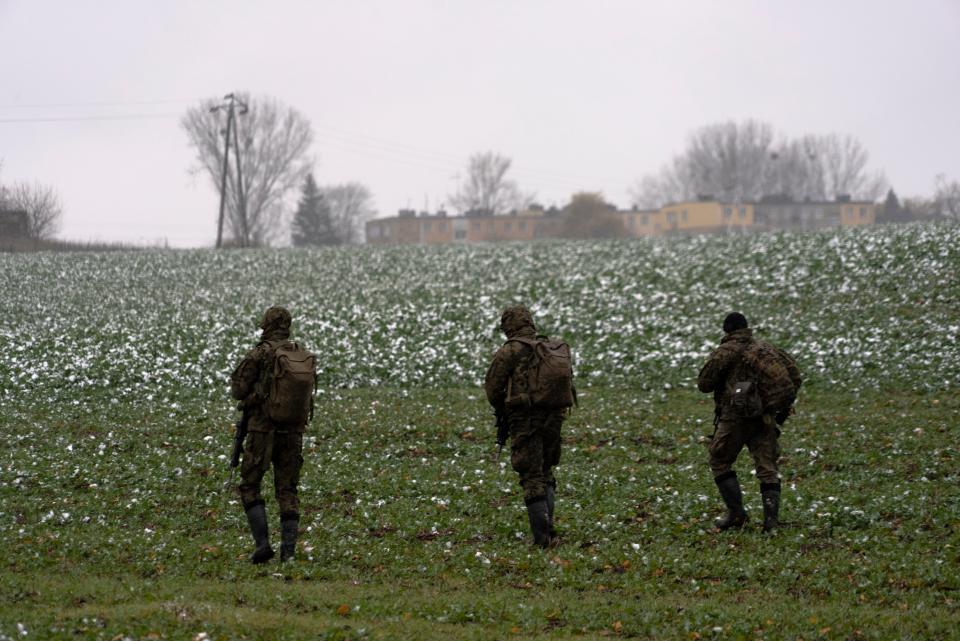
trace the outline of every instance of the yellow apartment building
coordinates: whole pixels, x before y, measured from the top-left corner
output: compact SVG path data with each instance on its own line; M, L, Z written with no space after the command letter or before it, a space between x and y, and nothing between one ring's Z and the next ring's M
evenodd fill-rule
M633 237L640 237L660 235L662 232L662 218L660 210L656 209L649 209L643 210L635 209L637 210L621 211L615 212L623 219L623 228L628 236Z
M688 234L747 231L754 224L754 214L753 205L749 203L722 203L715 201L687 201L668 205L661 208L662 220L662 230L664 234Z

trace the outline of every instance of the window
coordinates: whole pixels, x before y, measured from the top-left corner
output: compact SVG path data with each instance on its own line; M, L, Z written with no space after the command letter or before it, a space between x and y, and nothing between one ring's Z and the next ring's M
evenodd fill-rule
M385 224L382 228L382 233L383 237L388 238L391 234L391 227L386 225Z
M474 232L480 232L481 227L479 222L475 222L472 224L472 228Z
M688 218L688 214L687 210L682 210L681 213L681 221L683 222L687 222Z
M650 225L649 224L649 215L644 213L641 217L641 225L646 226Z
M674 211L668 211L667 214L667 222L670 224L675 224L676 222L676 212Z
M866 207L860 207L859 211L861 219L865 219L867 215L867 211Z
M732 208L729 207L725 207L723 211L723 216L725 220L731 218L732 216Z
M422 228L423 232L429 233L431 230L431 223L429 222L423 222L422 224Z
M488 234L489 233L494 233L495 229L495 223L491 221L492 222L488 222L487 227Z
M503 225L504 231L506 232L510 232L512 228L512 224L511 221L506 221Z
M445 232L446 230L446 222L439 222L438 225L438 231L441 232Z
M380 237L380 225L371 225L369 229L369 239L376 239Z
M527 226L527 222L526 221L522 221L518 223L518 228L522 231L526 230Z
M635 221L635 217L631 216L627 217L627 224L630 229L634 228Z
M462 229L457 229L459 230L455 230L454 237L457 240L463 240L465 239L467 234L466 230Z
M742 222L746 219L746 208L744 207L740 207L739 210L739 217Z

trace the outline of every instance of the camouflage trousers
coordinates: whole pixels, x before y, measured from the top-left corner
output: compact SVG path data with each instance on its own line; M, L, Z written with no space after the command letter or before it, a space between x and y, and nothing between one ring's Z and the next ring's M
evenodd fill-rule
M303 434L296 432L249 432L246 438L241 466L239 490L244 510L258 503L263 503L261 492L261 483L272 463L276 498L278 502L281 515L299 514L298 482L303 462L302 451Z
M547 486L557 486L551 469L559 463L561 439L560 433L565 414L561 411L549 412L518 412L510 413L507 418L510 430L511 442L511 466L519 475L526 502L546 496Z
M709 446L709 464L715 477L730 471L745 444L754 460L757 479L762 483L779 483L778 460L780 455L779 430L772 417L765 415L759 418L743 419L723 416L718 423L717 429Z

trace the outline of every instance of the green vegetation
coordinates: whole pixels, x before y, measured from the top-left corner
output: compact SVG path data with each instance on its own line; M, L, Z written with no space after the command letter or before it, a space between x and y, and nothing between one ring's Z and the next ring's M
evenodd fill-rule
M359 639L632 637L658 639L939 639L960 637L960 446L958 228L945 226L808 235L674 240L657 243L579 243L429 249L37 255L0 257L5 348L0 355L0 429L7 448L0 462L0 538L6 543L0 576L0 639ZM252 546L226 463L233 415L223 385L231 364L253 339L252 320L267 304L289 301L299 314L296 328L323 358L323 388L306 443L300 559L256 568L244 561ZM738 464L752 521L743 532L715 533L710 525L722 509L705 462L713 403L690 386L698 364L718 337L716 324L739 297L744 311L797 354L810 379L783 436L783 529L769 537L759 532L760 498L746 451ZM515 298L539 300L541 316L578 350L582 406L567 422L557 507L563 544L545 553L531 547L519 487L506 459L494 462L494 423L476 382L493 347L498 307ZM699 282L709 270L704 256L725 261L728 278L717 291ZM548 274L558 264L573 266L565 276ZM290 274L293 284L276 287L278 273ZM772 312L793 299L789 314ZM268 498L274 532L278 513Z

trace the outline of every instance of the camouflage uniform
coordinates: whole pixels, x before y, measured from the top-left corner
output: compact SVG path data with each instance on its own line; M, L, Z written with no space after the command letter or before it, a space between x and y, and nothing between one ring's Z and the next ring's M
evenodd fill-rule
M531 346L509 339L520 338L535 339L537 336L531 312L523 306L513 306L504 311L501 320L501 328L508 341L498 349L486 373L484 386L488 402L496 409L503 411L509 426L511 441L511 466L518 474L527 507L546 500L551 532L556 480L551 469L560 463L561 427L566 415L565 410L538 410L509 401L527 394L526 361L532 354Z
M698 388L705 393L713 392L719 421L709 449L710 455L709 463L715 478L729 472L745 444L754 458L756 474L759 481L774 484L779 482L778 465L780 450L778 441L779 431L772 416L766 414L758 418L746 419L735 416L730 406L728 383L746 379L740 354L754 340L751 329L745 328L728 333L700 371L698 378Z
M291 559L293 554L291 541L295 542L299 515L298 483L303 462L302 447L305 425L289 426L276 426L265 413L263 403L266 398L275 348L289 339L291 319L290 313L282 307L271 307L266 313L260 326L263 331L259 342L241 361L231 376L231 394L239 403L240 409L249 412L248 429L240 471L241 481L238 488L244 510L249 514L256 508L257 515L263 511L264 501L261 495L262 479L272 464L276 499L279 505L285 546L289 545L289 550L281 550ZM256 541L258 524L251 523ZM274 554L271 550L267 559ZM266 536L264 523L264 541Z
M728 509L727 516L715 523L719 529L740 528L747 520L747 514L743 508L741 487L732 467L745 444L753 457L764 508L764 530L768 531L778 526L779 502L781 488L778 467L780 453L778 424L786 420L787 410L776 416L766 413L754 418L744 418L737 415L731 405L731 385L736 382L750 380L752 374L740 355L755 341L743 314L731 313L724 322L725 336L699 372L698 387L704 393L713 393L715 402L716 429L709 446L709 462L715 482ZM788 372L797 389L800 383L799 371L785 352L772 348L790 361Z

